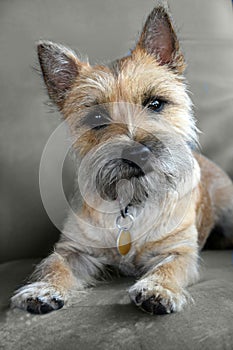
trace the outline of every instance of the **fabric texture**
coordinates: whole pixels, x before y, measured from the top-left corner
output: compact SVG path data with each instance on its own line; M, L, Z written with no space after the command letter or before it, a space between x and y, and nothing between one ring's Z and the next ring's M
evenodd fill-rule
M151 316L141 311L134 305L130 303L127 290L134 281L128 278L122 278L103 283L82 293L74 292L69 305L58 311L45 315L32 315L19 309L8 310L8 300L15 286L22 282L32 268L33 260L27 260L1 264L0 269L1 286L0 299L1 303L0 336L0 349L9 350L33 349L37 350L49 350L54 348L58 350L71 349L98 349L103 350L120 349L129 350L160 349L172 350L179 349L201 350L206 349L233 349L233 301L232 297L233 285L233 263L231 251L204 251L201 256L201 277L199 282L188 289L194 300L185 310L180 313L160 316Z

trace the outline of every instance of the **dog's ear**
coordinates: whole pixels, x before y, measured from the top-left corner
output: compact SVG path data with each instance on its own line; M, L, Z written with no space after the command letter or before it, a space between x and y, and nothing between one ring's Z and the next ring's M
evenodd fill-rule
M67 93L71 88L80 71L82 64L77 57L75 53L71 50L59 44L57 44L47 41L39 41L37 48L38 56L41 69L43 76L50 98L61 108Z
M160 65L168 65L179 73L183 73L185 66L184 58L180 50L179 42L176 35L172 22L171 18L168 13L166 9L162 6L158 6L151 12L147 19L140 37L135 49L144 49L148 54L152 55L156 58Z

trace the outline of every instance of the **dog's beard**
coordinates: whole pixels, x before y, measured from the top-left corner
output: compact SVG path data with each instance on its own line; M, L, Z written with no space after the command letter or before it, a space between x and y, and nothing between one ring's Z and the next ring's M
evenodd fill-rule
M128 204L136 205L141 203L147 199L148 197L149 190L146 176L142 169L136 164L130 161L123 159L117 159L113 160L110 160L98 171L96 179L96 187L98 192L103 199L108 200L115 200L122 196L128 198ZM128 187L126 184L122 190L126 193L120 195L119 183L128 183ZM123 182L121 180L127 180Z
M126 205L131 205L136 206L143 205L147 200L154 201L159 205L165 200L168 191L177 191L179 183L185 182L187 176L192 176L192 157L189 147L179 139L170 138L169 135L160 135L160 141L157 139L150 139L148 143L151 153L148 161L150 166L148 172L148 162L146 169L135 163L130 160L122 159L121 155L125 147L133 146L130 140L119 139L114 142L104 143L88 155L84 164L85 174L91 174L91 177L83 176L84 181L82 187L85 187L85 191L89 193L95 193L105 201L109 201L121 200L122 195ZM123 184L119 192L119 183Z
M144 203L148 198L155 199L157 203L161 203L164 198L166 193L169 188L175 188L174 178L170 174L166 174L158 169L151 170L147 175L138 165L124 159L109 160L98 172L96 179L96 188L100 196L105 200L123 200L125 205L129 205L138 206Z

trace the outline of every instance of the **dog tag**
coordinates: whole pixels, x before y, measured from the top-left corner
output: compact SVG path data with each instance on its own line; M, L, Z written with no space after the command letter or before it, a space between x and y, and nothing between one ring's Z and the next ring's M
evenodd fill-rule
M117 246L118 252L122 255L126 255L129 251L131 247L131 235L129 231L127 230L121 229L119 232L117 240Z

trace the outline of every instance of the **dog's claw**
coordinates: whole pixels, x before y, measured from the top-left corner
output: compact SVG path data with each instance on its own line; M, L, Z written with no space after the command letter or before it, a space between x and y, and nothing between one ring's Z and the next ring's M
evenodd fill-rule
M11 299L13 307L18 307L27 311L33 314L43 314L48 313L55 310L61 309L64 305L64 299L60 293L52 286L46 283L41 282L37 282L25 286L18 290L15 295Z
M171 313L173 312L173 309L171 307L170 309L166 308L163 304L161 304L160 300L155 298L155 296L152 296L141 303L140 308L148 313L153 314L157 314L161 315Z
M178 311L180 311L187 302L187 298L183 291L178 289L176 294L168 289L162 286L155 283L153 287L145 287L150 284L146 279L138 281L135 285L130 288L129 293L131 300L142 310L150 314L160 314L158 315L169 314Z
M28 298L26 302L27 304L27 311L33 314L43 314L48 313L61 308L64 306L64 301L60 299L56 298L52 298L50 304L41 300L38 298L32 299L34 298Z

